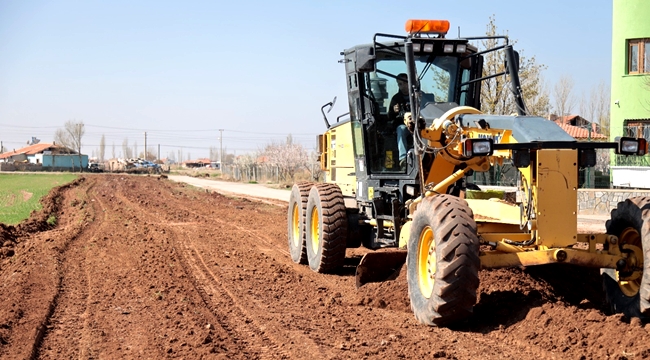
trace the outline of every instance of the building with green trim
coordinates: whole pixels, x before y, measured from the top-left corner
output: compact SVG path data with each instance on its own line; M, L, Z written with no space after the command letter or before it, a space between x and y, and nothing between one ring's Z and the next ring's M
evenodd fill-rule
M650 141L650 0L613 0L612 35L612 54L610 124L610 140L614 141L617 136L624 136L643 137ZM650 188L650 156L634 157L615 156L612 160L612 181L614 186L629 187Z

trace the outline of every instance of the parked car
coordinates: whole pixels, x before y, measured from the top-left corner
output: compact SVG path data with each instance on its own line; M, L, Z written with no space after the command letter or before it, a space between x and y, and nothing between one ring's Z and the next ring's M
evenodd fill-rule
M89 172L103 172L103 170L100 166L100 164L96 163L89 163L88 168Z

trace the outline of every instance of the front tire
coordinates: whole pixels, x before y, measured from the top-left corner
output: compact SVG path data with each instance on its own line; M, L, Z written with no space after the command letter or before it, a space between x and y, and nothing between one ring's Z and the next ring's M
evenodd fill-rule
M303 264L307 264L307 254L305 241L306 237L305 230L305 217L309 193L313 183L309 182L301 182L293 185L292 191L290 196L288 212L288 242L291 259L296 263Z
M637 271L630 273L622 273L614 269L602 269L603 279L603 287L605 291L605 301L613 313L622 313L629 318L634 317L645 318L650 317L650 211L650 197L634 197L618 203L616 208L611 211L611 219L606 222L607 233L618 236L619 240L617 245L609 245L621 247L621 251L630 251L629 249L638 249L637 253L633 251L628 255L635 257ZM628 250L623 245L628 245Z
M335 271L344 264L347 236L347 216L343 196L339 187L334 184L316 184L311 188L306 209L306 245L308 262L311 269L319 273L326 273Z
M479 283L478 272L480 267L479 250L479 243L476 224L473 218L473 213L465 201L451 195L437 195L426 198L418 205L411 228L408 244L407 265L407 274L408 290L412 309L417 320L426 325L442 326L465 319L471 315L477 299L477 291Z

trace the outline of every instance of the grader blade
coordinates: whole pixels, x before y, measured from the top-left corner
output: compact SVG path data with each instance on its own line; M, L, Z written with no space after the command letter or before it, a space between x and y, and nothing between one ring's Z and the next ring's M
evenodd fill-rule
M397 276L397 273L406 260L407 250L392 250L390 251L383 251L371 252L364 255L356 269L355 277L356 279L356 287L358 288L367 283L372 282L381 282L393 278L393 275Z

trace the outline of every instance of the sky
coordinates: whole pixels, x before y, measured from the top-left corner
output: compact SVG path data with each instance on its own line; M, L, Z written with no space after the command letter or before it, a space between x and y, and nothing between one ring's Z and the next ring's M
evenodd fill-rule
M82 121L85 125L82 152L90 155L98 151L101 135L105 135L106 157L121 156L123 141L142 152L147 132L147 145L163 157L181 152L184 159L207 157L211 146L238 155L257 152L272 143L284 142L289 134L309 151L315 150L316 136L326 130L319 108L336 96L338 100L329 116L335 117L348 111L343 64L339 64L340 52L357 44L370 43L377 32L404 35L404 25L407 19L448 19L451 24L449 37L464 36L482 36L493 14L500 33L507 33L522 55L548 67L542 74L549 93L563 75L574 79L574 95L579 98L601 82L610 85L612 0L556 0L536 1L486 0L443 1L435 0L402 2L378 0L276 1L134 1L0 0L0 140L8 150L23 147L33 136L48 143L67 121Z

